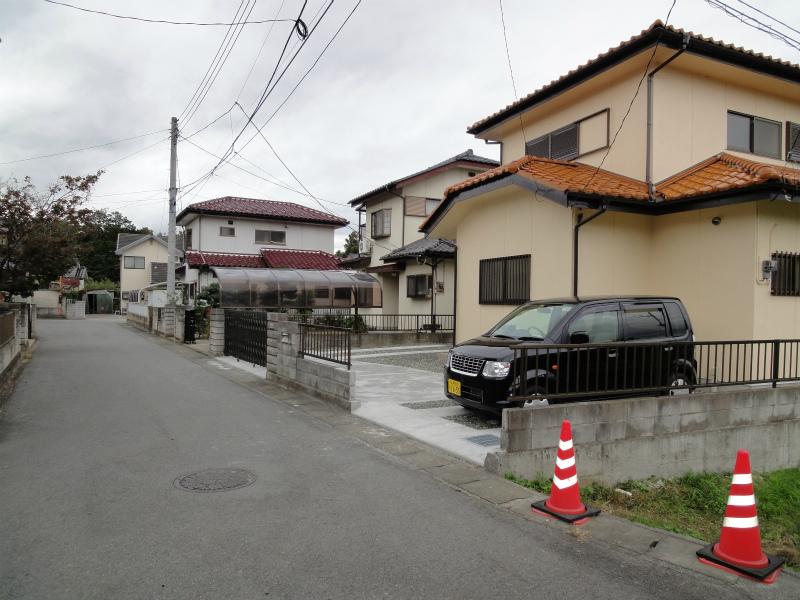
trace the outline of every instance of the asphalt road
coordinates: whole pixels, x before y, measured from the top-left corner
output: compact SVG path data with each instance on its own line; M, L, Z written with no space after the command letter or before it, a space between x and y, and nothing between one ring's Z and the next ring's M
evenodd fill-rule
M743 588L673 567L663 566L593 543L582 543L558 530L518 518L410 468L317 419L227 380L198 360L190 360L113 320L39 321L40 344L7 405L0 427L0 598L73 599L155 598L218 599L294 598L418 598L699 599L744 597ZM177 477L197 469L238 466L257 474L255 484L233 491L205 494L183 491L172 484Z

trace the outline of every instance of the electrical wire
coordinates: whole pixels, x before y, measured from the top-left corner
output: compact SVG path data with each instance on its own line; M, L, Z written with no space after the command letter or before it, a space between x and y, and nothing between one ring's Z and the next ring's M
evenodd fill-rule
M36 156L20 159L10 161L0 162L0 165L6 165L54 157L103 147L123 142L130 141L146 137L169 130L167 129L161 129L134 136L120 139L96 145L72 149L60 152Z
M266 45L274 29L274 22L270 26L267 32L256 56L244 81L238 92L235 100L238 101L245 88ZM276 12L274 18L277 19L285 4L285 0L281 0L280 6Z
M45 2L74 9L80 11L120 19L130 20L149 23L177 25L204 26L228 26L239 25L262 24L280 22L290 22L295 21L292 19L279 19L255 20L251 21L247 20L230 22L208 22L176 21L136 17L111 13L103 11L89 9L66 3L53 0L44 0Z
M760 14L764 16L790 30L796 33L800 34L800 30L796 29L784 22L774 17L752 5L742 0L736 0L741 4L750 8Z
M626 111L614 135L599 164L581 191L585 192L596 176L602 168L608 156L632 109L632 107L641 89L642 84L648 73L658 50L661 38L667 26L668 22L677 0L672 0L672 3L665 19L663 27L656 41L652 52L640 79Z
M767 34L777 40L782 42L796 50L800 50L800 40L794 38L784 33L777 30L770 25L765 23L750 15L731 6L720 0L704 0L708 5L720 10L729 16L735 18L744 24L752 28Z

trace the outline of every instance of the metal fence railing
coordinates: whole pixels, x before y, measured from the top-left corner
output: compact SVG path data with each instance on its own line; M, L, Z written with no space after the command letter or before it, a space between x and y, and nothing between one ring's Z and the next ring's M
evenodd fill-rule
M345 365L350 369L351 365L351 329L305 323L300 323L300 357L306 356Z
M353 329L355 333L378 332L444 332L453 331L454 325L454 315L404 314L361 314L357 315L350 313L306 313L296 312L289 314L289 319L301 322Z
M698 388L761 384L775 386L781 382L800 381L800 340L784 340L683 342L619 342L599 344L573 344L551 345L528 343L511 346L513 351L512 374L512 395L515 400L538 398L577 398L616 395L657 394L681 391L690 392Z
M266 366L267 358L268 313L264 311L242 310L235 310L227 309L224 313L225 334L224 339L224 354L235 357L255 365Z
M0 313L0 347L15 337L16 321L16 315L12 312L5 313Z

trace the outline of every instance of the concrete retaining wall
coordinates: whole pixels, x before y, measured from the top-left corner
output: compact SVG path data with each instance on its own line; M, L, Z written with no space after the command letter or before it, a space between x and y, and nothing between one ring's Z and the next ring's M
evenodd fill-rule
M393 346L432 344L447 344L452 345L453 339L452 332L421 333L413 332L372 332L352 336L352 348L373 348Z
M288 321L287 315L280 313L269 313L267 364L267 380L305 391L350 411L358 407L355 397L355 373L342 366L315 359L298 357L300 346L300 335L298 323Z
M764 471L800 466L800 386L735 390L679 396L614 400L535 408L509 409L503 412L501 451L488 454L485 463L487 470L500 474L508 472L527 478L552 474L562 419L569 419L572 425L580 478L611 484L631 479L678 476L689 472L728 471L732 469L737 449L744 448L750 450L753 470Z
M209 351L212 355L219 356L223 355L224 351L225 324L224 319L224 310L219 308L212 308L210 312L209 323Z

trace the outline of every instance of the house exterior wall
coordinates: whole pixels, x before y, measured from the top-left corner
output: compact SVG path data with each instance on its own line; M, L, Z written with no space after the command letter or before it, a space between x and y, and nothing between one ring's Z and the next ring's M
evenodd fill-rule
M122 293L142 288L150 284L150 266L152 262L167 262L168 258L168 251L166 246L152 239L149 239L131 248L124 254L120 257L120 289ZM124 258L127 256L143 256L145 259L145 269L126 269L124 266ZM127 308L128 300L121 300L121 309Z
M432 275L431 266L417 263L413 261L406 261L406 269L398 276L398 314L431 314L431 297L407 297L407 277L417 275ZM438 282L444 282L444 293L435 293L434 306L436 314L453 314L453 307L454 269L452 260L447 260L437 266L436 278ZM436 289L435 282L432 288Z
M334 231L336 227L325 225L243 218L234 216L230 217L224 216L199 215L184 225L185 230L192 229L192 249L207 252L217 252L258 254L261 248L267 247L310 250L318 250L332 253L334 246ZM282 230L286 232L286 244L268 244L254 241L256 229ZM229 237L220 235L220 227L235 227L235 236Z

